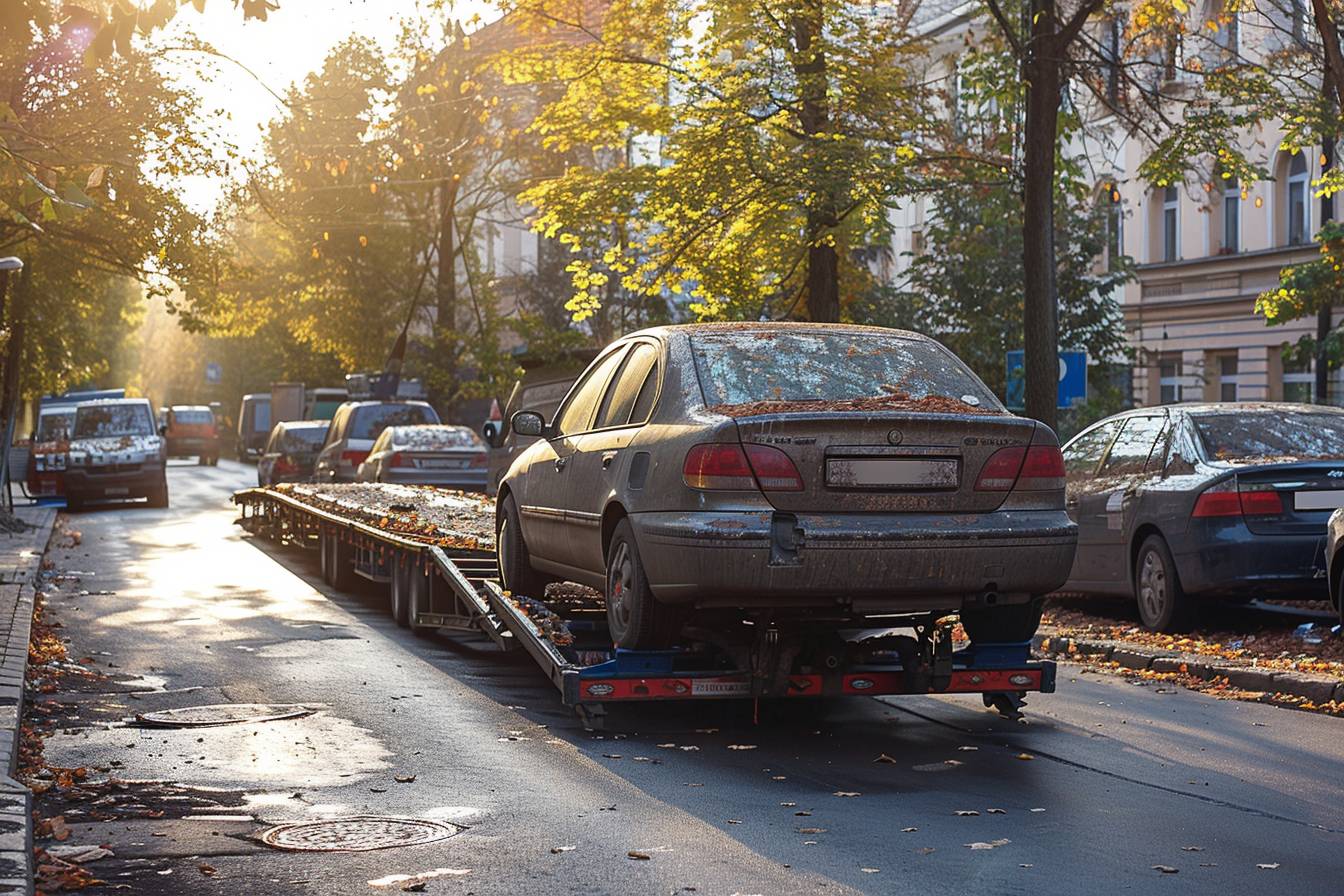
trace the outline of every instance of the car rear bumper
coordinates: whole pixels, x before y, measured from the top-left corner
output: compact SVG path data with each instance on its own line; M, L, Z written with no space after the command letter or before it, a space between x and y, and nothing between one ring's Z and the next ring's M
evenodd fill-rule
M63 470L53 472L42 472L30 474L26 483L29 494L35 497L59 497L65 494L64 484L65 474Z
M1329 596L1324 552L1326 535L1258 535L1242 528L1240 533L1221 532L1216 539L1191 545L1187 550L1176 549L1174 558L1182 587L1188 593L1204 593L1235 597L1291 597L1299 599L1325 599Z
M124 472L91 473L86 469L72 468L66 471L65 488L67 497L83 500L118 499L148 496L152 492L167 485L162 466L153 463L144 465L138 471Z
M389 468L383 470L380 481L387 483L429 485L464 490L485 491L488 471L484 469L472 470L399 469Z
M1052 591L1064 583L1072 566L1077 528L1063 511L1004 511L985 514L793 514L745 512L646 513L631 517L650 584L658 598L671 602L722 602L750 606L843 603L866 612L956 609L993 591L1009 602Z

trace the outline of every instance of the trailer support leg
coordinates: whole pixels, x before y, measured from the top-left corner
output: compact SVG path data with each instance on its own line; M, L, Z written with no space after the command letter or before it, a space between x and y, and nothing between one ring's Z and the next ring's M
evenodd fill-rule
M998 693L986 693L982 695L984 706L993 708L1005 719L1016 721L1023 719L1024 715L1020 710L1026 703L1021 693L1012 692L1000 692Z

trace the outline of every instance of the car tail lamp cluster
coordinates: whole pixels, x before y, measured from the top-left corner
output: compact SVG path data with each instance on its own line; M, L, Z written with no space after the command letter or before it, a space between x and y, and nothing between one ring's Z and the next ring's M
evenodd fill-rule
M341 462L353 466L357 466L364 462L368 455L368 451L360 451L348 450L342 452L340 456Z
M759 488L764 491L802 491L804 487L802 478L793 462L785 452L769 446L717 443L696 445L687 454L683 468L683 479L689 487L701 490L754 490Z
M273 474L278 475L291 475L299 473L299 467L287 455L281 455L276 459L273 469Z
M1193 518L1207 518L1281 515L1284 509L1280 494L1270 489L1239 490L1235 479L1229 479L1204 491L1197 499L1192 512Z
M411 467L415 466L414 461L409 457L399 452L394 452L389 459L388 465L392 467L403 468Z
M471 468L483 469L488 467L489 463L489 458L488 453L481 451L472 455L470 462Z
M989 457L983 465L975 485L976 491L1004 491L1017 490L1038 491L1063 489L1065 485L1065 471L1062 453L1058 446L1044 445L1004 447Z

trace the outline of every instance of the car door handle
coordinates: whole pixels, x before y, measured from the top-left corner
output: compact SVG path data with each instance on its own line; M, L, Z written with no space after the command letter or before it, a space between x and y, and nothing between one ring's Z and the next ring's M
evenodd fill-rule
M609 469L618 452L614 450L608 451L602 453L601 465L604 470Z
M554 462L556 472L562 472L567 462L567 457L557 457Z

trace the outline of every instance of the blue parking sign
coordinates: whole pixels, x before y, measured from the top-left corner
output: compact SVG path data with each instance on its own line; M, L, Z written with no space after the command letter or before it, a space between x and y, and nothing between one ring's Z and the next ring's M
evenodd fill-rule
M1086 400L1087 384L1087 352L1068 350L1059 352L1059 373L1057 407L1066 408ZM1005 402L1008 407L1021 409L1024 405L1024 374L1025 354L1023 350L1011 350L1006 353L1006 377Z
M208 362L205 366L204 373L206 382L210 384L219 384L222 380L222 368L218 363L212 362Z

